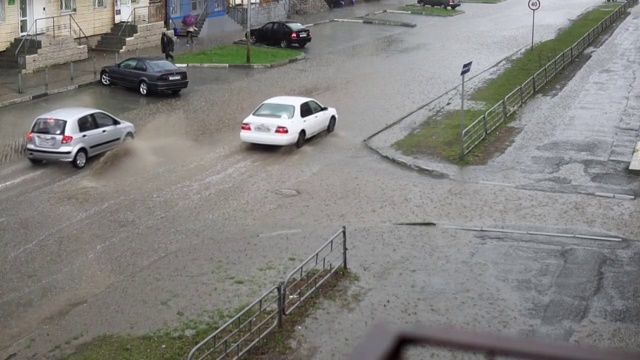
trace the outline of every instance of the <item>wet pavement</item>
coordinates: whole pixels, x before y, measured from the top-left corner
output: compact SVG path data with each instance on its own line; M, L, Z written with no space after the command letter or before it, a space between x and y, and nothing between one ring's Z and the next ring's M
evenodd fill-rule
M330 24L314 27L307 60L271 70L205 69L193 76L203 82L180 96L142 98L122 88L90 87L0 110L0 134L8 139L24 132L25 118L42 110L74 103L93 104L135 123L140 134L130 146L93 160L85 171L76 171L65 163L33 168L22 158L0 165L0 279L0 359L18 351L18 358L58 358L57 344L65 351L100 334L118 332L140 333L248 302L279 279L344 224L349 229L351 269L362 278L353 291L363 293L354 310L327 305L299 333L303 348L315 352L315 359L341 358L349 352L379 314L405 323L420 320L499 330L526 335L633 348L638 334L637 290L631 285L637 272L638 211L635 202L489 186L481 184L429 178L386 162L365 147L361 140L405 113L457 85L459 65L447 66L455 59L472 57L478 73L527 45L530 13L511 0L497 5L464 4L466 14L447 19L416 16L409 19L419 25L413 29L372 25ZM266 97L282 94L308 95L338 109L340 119L335 133L312 139L301 150L246 146L238 142L240 120ZM623 237L622 242L568 241L556 238L479 234L440 227L447 224L525 229ZM535 30L542 40L595 2L568 1L553 5L561 16ZM440 226L425 229L392 225L412 221L432 221ZM297 189L299 196L278 196L282 189ZM345 44L336 41L346 32L354 35ZM496 34L505 34L505 41L495 42ZM370 29L350 31L352 25Z

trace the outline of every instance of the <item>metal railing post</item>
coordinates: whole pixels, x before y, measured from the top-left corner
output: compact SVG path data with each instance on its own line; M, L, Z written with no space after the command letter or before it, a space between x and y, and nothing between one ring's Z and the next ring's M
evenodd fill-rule
M94 77L95 78L97 77L97 73L96 62L95 54L93 57L92 55L92 62Z
M536 82L535 73L532 78L532 85L533 93L535 93L537 91L536 86Z
M72 85L74 81L74 68L73 64L74 64L72 60L70 63L70 78Z
M45 91L48 91L48 88L49 68L47 65L45 68Z
M116 51L115 54L115 64L118 64L119 61L118 56L119 52Z
M346 226L344 226L342 227L343 247L343 267L346 271L348 269L347 262L347 243Z
M283 288L284 288L284 284L285 283L281 282L278 285L278 307L277 324L278 328L282 328L283 324L284 303L285 303Z
M503 111L503 122L505 122L507 118L507 100L506 102L507 97L503 98L503 107L502 105Z
M488 132L487 131L487 117L486 113L487 115L486 111L483 115L483 124L485 136Z
M22 82L22 71L18 72L18 91L19 93L23 93Z

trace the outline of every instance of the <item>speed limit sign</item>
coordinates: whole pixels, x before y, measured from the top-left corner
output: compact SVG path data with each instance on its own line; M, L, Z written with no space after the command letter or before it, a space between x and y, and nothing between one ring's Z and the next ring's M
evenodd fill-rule
M529 0L528 2L528 6L530 10L535 11L539 9L541 5L540 2L540 0Z

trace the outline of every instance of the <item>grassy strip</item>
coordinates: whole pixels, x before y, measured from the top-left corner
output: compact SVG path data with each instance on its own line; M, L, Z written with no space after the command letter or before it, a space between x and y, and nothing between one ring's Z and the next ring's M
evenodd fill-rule
M185 53L176 55L175 62L182 64L246 64L246 45L221 45L205 50ZM283 48L274 48L259 46L251 46L251 63L256 64L269 64L288 59L293 58L303 53L293 49Z
M465 110L465 128L481 116L490 108L531 77L540 69L562 52L571 46L622 4L618 3L609 3L598 7L583 14L568 27L558 33L555 38L535 45L534 50L527 50L520 58L513 60L510 66L505 71L476 90L471 94L470 99L481 103L481 109ZM429 155L457 163L469 163L473 158L460 158L460 110L441 112L429 117L417 130L395 143L394 147L406 155L413 155L420 154Z
M430 14L442 16L453 16L460 12L457 10L444 9L440 7L420 6L402 6L397 10L414 12L415 13Z
M210 314L203 320L189 321L174 329L164 330L144 335L104 335L79 346L74 353L64 359L71 360L98 360L107 359L130 360L168 360L183 359L196 344L214 332L246 307L244 305L227 314L220 313ZM290 339L294 332L296 326L303 322L321 298L336 299L340 294L345 293L345 289L337 289L338 286L347 286L353 281L357 280L356 276L346 271L339 270L323 284L284 320L282 329L275 329L251 351L257 355L251 358L270 359L279 359L286 358L286 354L291 351ZM264 320L263 331L275 321L277 308L274 304L252 321L252 326L256 326ZM247 334L247 326L235 334L231 333L238 328L231 325L226 333L221 333L221 338L230 336L228 345L232 345ZM288 289L288 294L294 293L299 289L311 284L299 281L295 288ZM242 317L241 324L257 312L254 308ZM255 340L255 333L249 338L242 341L243 347ZM212 353L213 359L222 354L220 349ZM51 351L57 351L60 347L56 347Z

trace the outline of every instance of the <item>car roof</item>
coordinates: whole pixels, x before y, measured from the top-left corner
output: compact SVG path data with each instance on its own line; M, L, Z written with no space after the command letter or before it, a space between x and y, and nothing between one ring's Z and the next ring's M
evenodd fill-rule
M93 108L83 107L70 107L68 108L63 108L55 110L42 114L37 118L54 118L66 120L71 120L76 119L91 113L98 112L102 112L101 110Z
M166 60L165 58L157 56L135 56L128 59L142 60L144 61L155 60Z
M280 96L276 97L273 97L263 102L266 103L273 103L291 105L297 106L303 103L311 100L316 101L315 99L310 98L306 97L292 96Z

